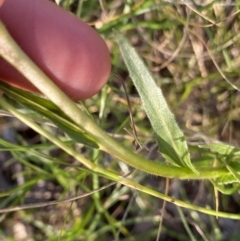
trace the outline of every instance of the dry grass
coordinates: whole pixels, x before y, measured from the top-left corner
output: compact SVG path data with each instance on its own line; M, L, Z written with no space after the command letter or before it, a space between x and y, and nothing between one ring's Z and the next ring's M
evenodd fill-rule
M156 159L160 156L155 147L155 142L150 125L140 104L140 100L123 63L112 32L113 28L121 31L132 43L146 62L162 90L172 110L192 149L193 161L197 161L202 155L193 148L195 144L217 140L223 141L239 147L240 123L240 82L239 78L240 66L240 39L239 6L229 1L225 4L209 1L200 1L194 5L189 1L138 1L82 1L74 1L59 1L62 6L80 15L100 32L109 46L112 58L112 75L105 90L108 96L103 117L99 120L100 95L85 101L85 105L101 126L116 137L122 143L132 149L133 136L125 93L119 78L124 80L131 105L133 117L139 141L144 148L140 153L152 159ZM18 241L65 240L63 241L94 240L102 241L113 240L156 240L159 222L162 217L162 201L119 185L117 185L90 197L69 203L26 211L20 211L0 216L0 239L4 241L13 240ZM54 200L87 192L94 188L105 185L108 181L81 170L79 164L34 133L13 118L1 117L1 137L24 146L27 142L32 149L36 145L43 146L41 153L46 155L46 159L33 157L22 152L0 152L0 195L10 189L11 193L1 198L0 207ZM167 203L163 218L163 226L159 240L195 240L185 231L184 222L188 223L196 240L238 240L237 232L239 228L240 222L227 219L217 219L191 211L184 210L184 220L175 205ZM202 206L214 208L218 199L220 209L229 212L238 212L240 200L238 191L228 196L218 193L209 182L195 182L171 180L168 193L187 202ZM128 167L99 152L80 146L78 150L109 168L116 168L125 173L129 171ZM163 193L165 189L165 179L150 176L139 172L134 178L143 184L156 188ZM120 225L125 213L126 215L124 223ZM61 135L57 130L55 135ZM13 191L14 187L21 187ZM210 155L209 159L215 158Z

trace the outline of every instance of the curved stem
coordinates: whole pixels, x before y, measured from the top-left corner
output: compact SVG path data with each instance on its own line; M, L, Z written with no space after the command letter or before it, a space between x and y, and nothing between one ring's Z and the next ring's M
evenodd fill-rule
M131 166L138 169L151 174L170 178L193 179L210 179L218 177L228 173L228 170L224 167L220 168L198 169L200 174L198 176L190 170L186 168L165 165L145 159L130 151L118 143L98 126L82 111L78 107L75 103L71 100L43 73L39 67L34 64L31 60L20 48L10 35L2 23L0 21L0 55L20 72L48 98L66 114L78 125L87 132L91 134L93 138L97 141L101 149Z
M96 173L127 186L134 189L167 201L175 204L179 206L197 211L210 215L234 219L240 219L240 215L236 214L232 214L213 210L197 206L166 195L159 192L150 188L146 187L127 178L120 176L113 172L109 171L94 164L94 163L87 159L82 155L78 153L50 133L45 130L40 126L31 120L25 115L21 113L14 108L3 99L0 99L0 104L10 112L32 128L39 133L44 136L69 154L75 157L79 161ZM14 207L16 208L0 209L0 213L4 213L7 212L22 209L18 207Z

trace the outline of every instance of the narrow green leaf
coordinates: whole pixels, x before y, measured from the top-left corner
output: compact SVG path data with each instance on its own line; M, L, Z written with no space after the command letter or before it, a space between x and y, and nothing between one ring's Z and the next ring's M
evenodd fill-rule
M225 194L229 194L229 195L236 191L239 187L240 179L240 174L236 171L239 170L239 162L234 160L239 159L240 151L240 149L236 147L223 143L211 143L209 144L202 145L198 146L201 148L205 148L209 149L213 152L219 154L219 160L222 161L229 171L229 173L220 177L213 181L212 179L213 184L218 188L218 190ZM229 187L230 186L225 187L225 185L232 185Z
M218 143L213 143L201 145L198 146L201 148L207 148L214 152L224 156L239 156L240 154L240 149L234 146L229 145L224 143L220 143L220 142Z
M189 168L196 173L198 173L191 163L188 148L183 134L179 128L172 113L171 113L160 88L156 84L153 78L143 62L137 53L134 49L128 42L123 35L115 31L117 41L124 59L126 65L129 71L131 77L137 89L142 101L145 110L147 114L158 139L160 151L165 158L172 163L176 165Z
M46 99L40 97L6 84L7 83L0 82L0 88L7 96L11 98L15 101L17 101L25 106L47 118L50 120L70 137L74 140L80 143L84 144L93 148L97 148L99 147L96 141L84 131L74 123L70 119L67 115L66 115L55 105L50 101Z

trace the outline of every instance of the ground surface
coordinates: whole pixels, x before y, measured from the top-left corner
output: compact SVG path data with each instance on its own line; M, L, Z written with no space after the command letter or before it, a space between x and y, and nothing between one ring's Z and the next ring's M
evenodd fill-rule
M240 2L199 1L199 3L190 1L120 1L61 1L60 5L78 15L88 22L102 34L110 49L113 64L111 77L104 90L107 94L107 100L104 106L104 114L99 118L101 100L103 95L98 95L84 102L86 107L99 124L119 141L130 149L134 150L132 129L129 114L129 108L120 78L124 81L130 101L133 118L139 141L144 148L138 153L153 160L161 160L161 156L157 151L155 139L137 93L128 75L112 33L113 28L122 32L130 41L147 64L157 83L161 87L169 105L186 137L190 147L193 160L201 157L201 153L195 151L194 144L219 140L239 147L240 123L240 85L239 75L240 69L240 37L239 10ZM193 211L178 208L173 204L163 205L163 201L121 185L115 185L103 191L75 201L28 210L22 210L0 215L0 240L31 241L53 240L86 241L128 240L149 241L157 239L159 220L163 218L160 241L197 240L212 241L239 240L240 221L212 217ZM85 193L109 183L107 179L85 172L77 161L60 150L16 119L2 112L0 133L2 139L26 148L24 152L16 149L0 152L0 208L58 200ZM136 171L132 179L164 193L169 181L168 194L177 198L203 207L216 208L216 200L219 200L219 210L238 214L240 201L238 190L228 196L216 191L209 181L192 181L168 180ZM124 164L120 164L107 155L80 145L74 145L77 150L106 168L119 170L123 175L131 169ZM54 135L65 138L61 130L50 127L43 123ZM186 224L188 224L190 231L186 231ZM37 151L38 155L29 151Z

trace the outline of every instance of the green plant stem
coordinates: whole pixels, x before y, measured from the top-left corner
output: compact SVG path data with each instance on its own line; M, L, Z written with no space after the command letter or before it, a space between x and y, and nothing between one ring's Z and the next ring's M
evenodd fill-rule
M31 60L21 49L13 39L1 22L0 23L0 55L20 72L34 85L48 98L66 114L78 125L87 132L96 140L100 147L100 149L108 153L133 167L148 173L159 176L171 178L190 179L209 179L216 178L229 172L225 167L204 169L198 169L199 175L197 175L187 168L170 166L151 161L143 158L130 151L118 143L105 132L87 116L87 114L80 110L76 104L68 97L43 73L39 67L34 64ZM97 168L85 160L83 163L89 168Z
M216 211L200 207L174 198L161 193L155 190L146 187L131 180L121 176L113 172L107 170L96 165L92 162L80 154L75 151L70 147L54 136L50 133L45 130L40 126L34 122L28 117L24 114L21 113L12 106L6 102L4 98L0 98L0 105L26 124L40 134L62 149L67 153L75 157L79 161L87 167L96 173L102 176L112 180L120 183L134 189L167 201L175 204L179 206L197 211L210 215L227 218L236 219L240 219L240 215ZM0 210L0 214L2 211L2 213L15 210L15 208L11 209L12 208Z
M74 150L73 150L71 146L69 146L54 136L34 122L29 118L23 114L21 113L9 104L7 102L4 98L0 98L0 105L26 124L41 135L45 137L57 146L59 147L67 153L72 156L73 156L88 168L96 173L98 173L104 175L106 174L108 178L109 178L115 181L119 181L119 178L117 174L113 173L112 172L112 176L110 171L106 172L105 169L102 168L96 165L85 157Z

